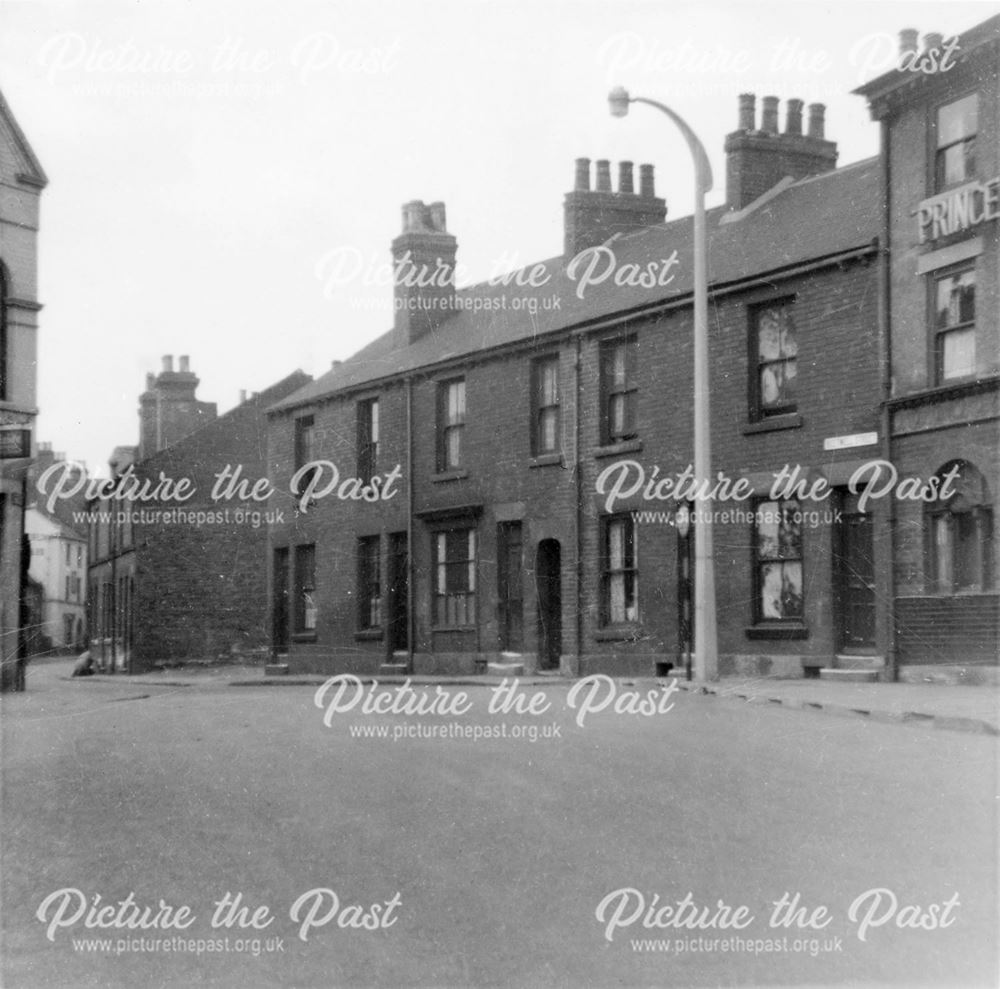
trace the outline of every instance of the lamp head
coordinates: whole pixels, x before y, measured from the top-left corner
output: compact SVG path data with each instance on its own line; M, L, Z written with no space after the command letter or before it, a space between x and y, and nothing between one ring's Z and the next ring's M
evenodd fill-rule
M610 93L608 98L611 115L615 117L625 117L628 112L628 105L630 101L628 92L622 87L616 87Z

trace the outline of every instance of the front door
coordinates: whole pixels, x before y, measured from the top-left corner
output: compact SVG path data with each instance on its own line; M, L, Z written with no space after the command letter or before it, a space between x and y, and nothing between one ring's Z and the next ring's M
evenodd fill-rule
M840 649L867 649L875 646L875 573L873 545L873 527L871 515L858 510L858 498L844 493L841 497L841 518L834 526L834 585Z
M274 549L272 604L272 647L275 655L287 653L289 641L289 551L286 547Z
M538 601L539 643L539 664L542 669L558 669L562 650L561 635L561 550L559 542L553 539L546 539L539 542L536 563L536 582Z
M497 537L498 569L498 610L499 642L501 651L520 653L523 648L523 588L522 574L523 568L522 527L519 521L499 523Z
M389 652L408 651L409 645L408 572L408 538L406 532L396 532L389 535L388 579L389 605Z

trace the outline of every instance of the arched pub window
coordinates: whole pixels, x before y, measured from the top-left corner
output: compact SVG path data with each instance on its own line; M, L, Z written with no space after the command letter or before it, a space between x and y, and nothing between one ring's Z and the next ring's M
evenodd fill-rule
M947 498L940 498L926 507L930 588L937 594L951 594L991 590L993 585L993 514L987 486L976 466L958 459L943 466L935 476L941 478L958 466L957 480L948 485Z

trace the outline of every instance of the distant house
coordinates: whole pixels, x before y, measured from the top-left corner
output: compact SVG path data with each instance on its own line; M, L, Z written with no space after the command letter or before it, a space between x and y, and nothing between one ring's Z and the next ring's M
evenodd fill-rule
M92 505L90 588L92 645L97 657L117 668L138 672L163 664L233 658L264 659L268 646L266 553L268 504L244 497L239 484L267 477L265 409L310 382L310 376L298 370L269 388L246 399L222 417L194 398L197 381L184 358L179 373L167 368L157 378L150 377L140 403L140 448L121 449L112 469L113 476L151 491L162 478L187 482L194 494L182 501L156 497L149 500L105 497ZM212 498L218 475L228 467L237 476L229 497Z
M37 501L27 510L26 525L32 553L29 574L42 587L42 612L37 633L44 651L66 652L81 651L86 647L87 537L45 510Z

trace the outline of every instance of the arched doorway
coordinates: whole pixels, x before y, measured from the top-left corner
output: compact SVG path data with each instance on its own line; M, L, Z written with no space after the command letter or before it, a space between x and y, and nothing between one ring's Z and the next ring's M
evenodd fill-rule
M538 605L538 637L539 665L541 669L558 669L562 647L561 632L561 547L557 539L544 539L538 545L536 560L536 582Z

